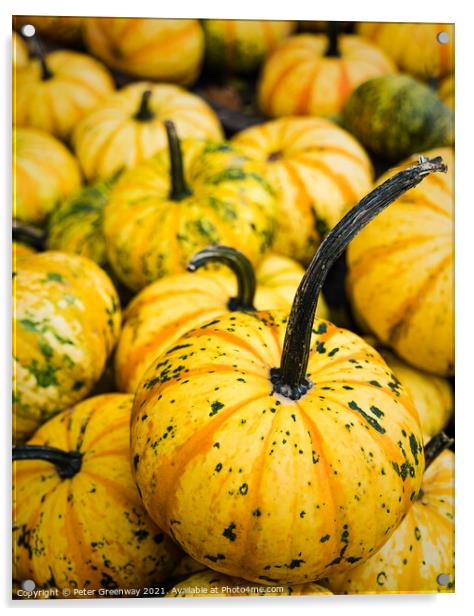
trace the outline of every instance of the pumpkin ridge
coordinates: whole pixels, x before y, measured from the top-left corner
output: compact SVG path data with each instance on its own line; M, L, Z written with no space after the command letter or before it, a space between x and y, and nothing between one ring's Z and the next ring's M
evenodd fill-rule
M210 335L214 337L220 338L229 343L233 344L237 347L250 353L255 358L264 365L269 364L257 351L255 347L243 340L239 337L229 332L215 329L210 329L203 324L203 326L186 334L186 336L199 337Z
M187 26L188 27L183 28L172 36L167 35L165 40L159 42L153 41L139 48L135 51L127 52L128 62L136 62L140 59L142 55L146 55L153 51L155 54L160 55L166 52L166 50L175 46L179 45L182 40L189 36L196 28L197 24L192 20ZM188 69L184 72L190 72Z
M400 204L411 204L415 201L416 205L425 208L445 217L451 219L451 214L447 210L442 207L438 206L431 200L425 195L417 195L416 200L412 200L409 196L399 200Z
M67 484L60 479L54 490L54 498L51 502L47 495L45 499L46 505L46 512L48 507L53 511L62 508L57 506L59 501L63 501L66 497L65 493ZM53 534L53 529L46 524L46 537L44 542L45 552L48 553L54 553L54 547L56 538ZM30 561L30 570L32 571L34 580L42 580L44 574L43 573L39 566L41 563L41 556L37 557L34 556ZM55 562L51 563L48 563L48 569L55 581L57 576L54 570L55 568ZM36 523L33 528L33 534L38 527ZM21 570L24 570L24 564L21 565ZM26 561L28 556L24 554Z
M113 480L108 477L105 477L87 469L85 464L82 471L81 469L81 473L85 474L92 478L95 482L99 483L108 491L113 494L114 499L123 501L128 503L133 502L139 503L138 495L131 489L129 489L117 481Z
M99 457L117 456L121 456L128 457L130 453L128 446L125 448L121 448L109 449L96 452L88 452L87 458L90 460L93 458L95 459Z
M129 419L128 417L123 417L119 419L111 422L102 430L92 438L92 440L83 442L83 446L88 449L85 453L86 456L91 449L105 437L109 436L113 432L119 429L123 428L124 425L128 423ZM94 412L93 408L90 414L92 415ZM72 450L71 446L68 450Z
M368 161L363 159L359 154L359 156L339 146L327 145L323 145L319 146L309 146L303 150L303 154L298 157L298 163L307 164L307 161L311 162L313 158L305 158L305 154L310 154L313 152L326 154L336 154L346 158L358 166L368 171L372 174Z
M263 101L263 106L267 108L268 112L268 115L272 116L274 103L276 96L276 94L283 84L285 80L295 67L302 62L300 57L296 56L296 58L292 58L292 60L277 76L270 88L266 93L265 97L262 96Z
M98 161L104 157L106 152L117 135L126 125L127 120L123 118L110 133L109 132L101 145L97 148L95 152L95 156L92 161L88 161L89 170L100 166ZM89 177L89 172L85 174Z
M307 81L299 93L298 99L296 103L295 110L295 115L304 115L308 113L310 105L311 100L311 96L316 79L318 75L321 71L323 63L314 65L312 72L309 73L309 77Z

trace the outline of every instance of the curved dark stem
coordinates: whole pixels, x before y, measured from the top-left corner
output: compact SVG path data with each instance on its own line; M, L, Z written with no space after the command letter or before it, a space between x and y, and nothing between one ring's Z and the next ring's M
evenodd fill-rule
M329 21L327 26L328 46L325 55L327 57L340 57L341 55L339 44L339 26L338 22L333 21Z
M311 262L297 290L292 307L286 332L280 368L273 368L270 375L275 391L293 400L299 399L312 386L306 377L313 324L319 295L328 271L350 242L369 222L391 203L422 181L424 177L433 172L445 172L447 168L440 156L430 160L420 156L420 161L412 166L397 173L372 191L347 213L325 238Z
M210 262L216 262L223 263L229 267L234 273L237 279L238 288L237 295L229 300L228 307L230 311L254 311L254 301L256 289L256 278L252 264L244 254L238 250L233 248L221 245L210 245L196 253L191 259L187 265L187 270L193 272Z
M42 229L13 220L12 227L12 236L13 240L26 243L31 246L39 250L45 250L46 244L46 232Z
M51 79L53 76L53 74L49 68L46 61L46 55L44 50L40 39L36 33L31 36L25 37L28 41L31 52L31 54L37 57L40 63L41 71L41 78L43 81Z
M152 90L145 90L142 94L140 105L137 113L135 114L134 119L141 122L147 122L152 120L155 116L154 112L150 109L150 101L152 94Z
M184 176L183 160L180 141L174 123L169 120L165 120L164 123L167 134L170 158L171 176L171 186L170 200L179 201L192 194L186 183Z
M450 447L454 443L454 439L450 438L443 431L431 438L429 442L424 446L425 466L425 471L442 452L446 449Z
M67 452L53 447L38 445L20 445L12 448L12 458L14 461L21 460L40 460L49 462L54 465L59 476L64 479L71 478L78 473L81 468L82 460L82 453L78 451Z

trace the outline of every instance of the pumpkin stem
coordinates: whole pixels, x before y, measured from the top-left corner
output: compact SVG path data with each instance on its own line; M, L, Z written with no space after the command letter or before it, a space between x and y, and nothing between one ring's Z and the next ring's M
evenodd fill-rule
M444 450L448 448L454 443L454 439L450 438L443 431L431 438L429 442L424 446L425 467L425 471L433 462Z
M186 183L184 176L183 160L180 141L176 129L175 124L169 120L165 120L164 123L167 134L170 158L171 174L171 186L170 199L174 201L179 201L187 197L192 194Z
M255 311L254 305L254 301L256 289L256 278L252 264L244 254L238 250L233 248L221 245L209 245L195 254L191 259L187 265L187 271L193 272L210 262L219 262L228 266L236 276L238 288L236 297L230 298L228 305L229 311Z
M327 57L340 57L341 55L339 44L339 26L338 22L333 21L329 21L327 27L328 46L325 55Z
M26 243L31 246L39 250L45 250L46 242L46 231L31 225L27 225L16 220L13 220L12 227L12 236L13 240Z
M13 461L22 460L40 460L52 463L55 467L58 474L62 479L71 478L78 473L81 468L82 462L82 453L78 451L73 451L67 452L53 447L38 445L21 445L13 447L12 454Z
M291 310L286 332L280 368L272 368L270 374L275 391L293 400L298 400L312 386L306 376L313 324L320 292L329 270L355 236L376 216L391 203L418 184L431 172L446 172L447 168L440 157L429 159L421 156L419 162L399 172L369 193L345 215L326 237L319 247L298 287Z
M152 94L152 90L145 90L142 94L139 108L137 112L134 116L134 119L141 122L147 122L153 120L155 116L155 114L150 107L150 101Z
M35 29L31 24L27 24L22 27L21 32L24 37L28 39L31 54L37 57L40 63L41 71L41 80L45 81L51 79L53 75L46 62L46 55L40 39L36 33Z

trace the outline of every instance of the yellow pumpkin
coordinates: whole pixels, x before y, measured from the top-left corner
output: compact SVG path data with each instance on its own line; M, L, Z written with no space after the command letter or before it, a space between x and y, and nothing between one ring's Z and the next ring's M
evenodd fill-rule
M297 286L304 272L303 268L292 260L274 255L266 257L254 274L249 263L242 254L225 247L211 247L210 251L205 249L193 257L190 263L228 262L229 258L235 275L225 271L180 274L163 278L146 287L130 302L124 314L124 323L115 354L115 375L119 390L134 393L145 371L154 359L172 346L178 338L191 329L222 315L231 310L252 310L254 305L258 309L290 309ZM322 304L318 316L327 317L327 309ZM255 277L258 284L255 294Z
M26 44L23 40L20 35L13 31L13 54L12 58L13 62L13 69L15 70L21 69L27 66L29 61L29 56L28 49Z
M125 394L106 394L85 400L50 420L40 428L26 446L14 448L13 486L13 577L19 580L32 579L38 587L79 590L150 587L165 580L181 556L180 549L148 518L130 472L129 425L133 397Z
M372 166L366 153L350 134L328 120L317 118L292 117L276 120L244 130L233 138L232 142L249 157L258 161L264 165L268 181L276 189L278 210L277 227L273 248L278 252L306 263L310 260L322 238L354 203L369 190L373 181Z
M420 488L424 462L419 420L413 404L378 353L357 336L315 316L319 294L328 270L355 234L384 207L431 172L444 170L442 162L426 160L400 173L355 206L326 238L300 283L289 317L286 311L241 313L216 318L183 336L148 368L135 395L131 424L133 472L149 515L184 548L187 554L218 571L260 583L289 584L305 583L345 569L376 552L399 524Z
M329 579L328 586L335 594L403 592L414 592L421 593L454 592L454 454L447 449L438 456L424 473L422 488L401 524L380 550L363 564ZM427 464L430 443L428 443L425 453Z
M90 181L100 178L108 178L124 167L133 167L167 146L166 131L163 122L168 119L174 122L181 137L193 137L214 140L220 140L223 136L218 118L211 109L202 99L178 86L167 84L155 84L142 82L130 85L107 98L99 108L88 115L78 124L73 135L73 146L86 178Z
M26 244L16 241L12 241L12 263L13 267L12 268L14 272L16 269L16 263L18 259L22 259L37 254L35 250Z
M114 84L111 76L104 66L94 59L84 54L72 51L60 50L30 61L27 67L17 72L13 105L14 125L34 127L50 133L63 140L68 139L75 125L89 112L98 106L114 90Z
M206 61L210 68L215 70L243 74L247 74L255 72L268 54L272 51L287 37L295 30L295 22L289 21L254 20L233 20L205 19L202 23L206 40L205 51Z
M351 92L361 83L371 78L396 71L394 64L383 52L369 41L356 35L341 35L337 44L328 43L328 38L322 34L297 34L284 41L266 61L258 86L258 98L261 109L267 116L276 117L291 115L330 115L339 113Z
M428 177L425 182L400 198L392 207L374 220L350 245L347 254L348 270L348 289L353 308L359 319L379 340L390 347L402 358L414 366L441 376L453 375L454 369L453 276L453 176L454 157L452 149L442 148L425 153L426 157L441 154L448 166L447 174ZM396 168L408 167L416 158L412 157ZM394 170L379 179L380 183Z
M197 19L117 18L87 18L84 23L84 41L88 50L111 67L137 77L188 85L195 81L200 72L204 51L204 34Z
M454 28L453 24L433 23L410 23L364 22L357 25L357 32L371 40L389 55L402 71L409 73L421 78L441 77L450 73L454 70ZM444 44L439 42L437 36L444 31L448 37L448 41Z
M105 209L103 226L106 242L108 259L117 277L129 288L136 291L164 276L184 271L187 262L196 251L210 244L222 243L240 250L256 265L272 245L276 208L274 192L262 176L259 165L249 160L229 144L189 138L183 142L183 157L173 124L166 121L171 151L162 150L154 157L122 175L114 187Z
M255 596L269 596L328 595L332 594L328 589L314 582L289 586L268 587L261 584L256 585L243 579L220 574L210 570L206 570L194 574L185 580L175 585L168 592L166 596L174 598L193 597L203 597L207 598L218 597Z
M23 25L32 24L40 35L57 42L76 45L82 42L82 24L85 18L77 16L42 16L36 15L18 16L13 16L13 25L18 31Z
M81 185L81 175L78 163L74 157L64 145L52 136L47 133L31 128L15 128L13 132L13 217L25 223L42 224L48 215L60 201L66 198L78 190Z
M438 94L442 101L453 111L455 107L455 82L454 73L445 77L440 83L438 89Z
M118 337L121 319L119 302L116 291L107 275L92 261L83 257L57 252L45 252L18 261L14 274L13 373L14 378L13 395L13 428L15 439L19 441L30 435L39 425L55 414L85 397L99 378L104 368L107 357L113 348Z

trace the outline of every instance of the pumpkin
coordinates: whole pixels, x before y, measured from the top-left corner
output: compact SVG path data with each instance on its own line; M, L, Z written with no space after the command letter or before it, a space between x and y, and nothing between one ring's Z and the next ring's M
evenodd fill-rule
M454 112L455 100L455 81L454 74L450 74L441 81L438 88L438 94L441 99L446 105L450 109Z
M263 163L268 181L277 191L278 221L273 249L278 252L306 263L310 260L322 238L354 203L370 189L373 180L372 169L368 156L351 135L328 120L321 118L292 117L276 120L244 130L233 138L232 142L249 157Z
M431 88L407 75L387 75L367 81L358 87L352 94L343 110L342 121L345 127L367 148L377 155L387 160L398 161L411 154L436 147L452 145L454 140L454 114L439 98Z
M440 160L422 162L398 174L361 201L336 226L319 249L299 285L290 315L284 311L239 312L215 319L182 336L172 348L156 359L146 372L135 395L131 424L133 472L147 511L155 522L175 539L190 556L220 572L259 583L302 584L344 569L374 553L397 527L420 488L424 462L418 416L410 400L381 357L359 337L324 320L314 318L319 293L328 270L351 239L373 216L430 172L444 168Z
M121 319L119 302L116 291L105 272L90 260L80 256L57 252L45 252L18 261L14 274L13 373L14 378L13 395L13 427L15 439L19 441L30 435L42 423L68 406L84 398L101 375L106 361L118 337Z
M106 242L108 259L117 277L129 288L136 291L164 276L184 271L187 262L196 251L210 244L222 243L240 250L256 265L269 249L273 238L276 210L274 193L261 174L260 166L249 160L229 144L190 138L183 143L183 157L174 125L166 120L170 151L162 150L154 157L122 175L112 191L110 199L105 209L103 226Z
M173 586L166 596L175 598L190 597L224 597L247 596L271 596L325 595L333 594L324 587L314 582L289 586L268 587L261 584L257 586L243 579L220 574L210 570L206 570L192 575L185 580Z
M34 127L50 133L63 140L68 139L74 126L89 112L98 106L114 88L112 77L103 65L87 55L72 51L60 50L48 53L30 61L26 67L17 73L14 96L13 115L15 125Z
M291 115L323 115L338 114L352 91L361 83L371 78L396 71L395 66L389 58L369 41L355 35L338 35L333 32L329 38L322 34L297 34L284 41L265 63L258 87L258 98L261 109L267 116L276 117Z
M198 20L193 19L117 18L88 18L84 24L84 41L88 50L111 67L136 77L176 83L183 85L189 85L195 81L200 72L204 51L204 35Z
M295 23L290 21L252 20L230 20L206 19L202 21L205 37L205 54L206 62L212 70L241 74L251 74L257 70L267 55L271 52L287 37L295 30Z
M72 45L80 44L82 40L82 25L85 18L77 16L53 16L25 15L19 16L13 16L13 25L18 31L22 26L32 24L40 35L57 42Z
M18 260L20 260L36 254L36 251L28 245L21 242L13 241L12 244L12 268L14 272L16 269Z
M15 128L13 132L13 217L25 223L43 224L48 215L61 200L66 198L78 190L81 185L81 176L79 166L75 158L63 144L47 133L31 128Z
M107 98L101 106L83 119L76 128L73 135L73 146L85 175L89 181L99 178L108 178L125 167L132 167L155 154L159 150L165 148L167 143L164 120L169 119L175 123L180 136L219 140L223 137L219 121L213 111L203 100L175 85L145 83L141 82L130 85Z
M23 40L20 35L13 31L13 53L12 57L14 70L22 69L28 65L29 60L29 56L28 49L26 44Z
M419 593L454 592L454 454L448 450L442 451L452 441L442 435L434 438L425 448L425 457L428 467L425 471L421 490L401 524L380 550L364 563L344 573L331 577L328 584L330 589L339 594L386 592L415 592Z
M206 566L200 563L185 553L183 557L179 562L173 571L171 575L171 579L181 579L186 578L196 573L209 570Z
M357 29L360 34L370 39L382 49L391 57L402 71L412 74L423 79L443 76L453 71L454 67L454 28L453 24L431 23L381 23L370 22L368 23L359 23ZM444 31L448 36L448 41L443 44L438 41L437 35Z
M102 589L148 587L165 580L181 556L181 552L147 516L130 472L129 445L132 396L117 393L98 396L83 401L51 419L41 427L27 445L14 448L13 485L13 577L20 580L32 579L38 587L56 587L60 589Z
M222 315L229 311L261 309L278 308L289 309L295 292L304 272L303 268L292 260L274 255L267 256L254 274L251 265L242 253L226 247L220 246L203 249L192 258L188 267L195 268L215 261L229 264L235 276L223 271L178 274L161 279L146 287L130 302L124 314L124 323L115 354L115 371L118 389L122 391L135 392L143 374L152 361L173 345L178 338L191 329ZM327 308L323 305L320 309L320 316L327 317Z
M405 194L388 210L375 219L349 246L347 254L348 273L347 287L353 310L365 327L383 343L391 348L403 359L415 367L443 376L451 376L454 372L453 273L453 177L454 156L452 149L438 149L424 154L429 157L439 152L448 164L447 174L428 177L422 185ZM416 157L412 157L396 168L408 167ZM378 180L382 182L395 169Z

